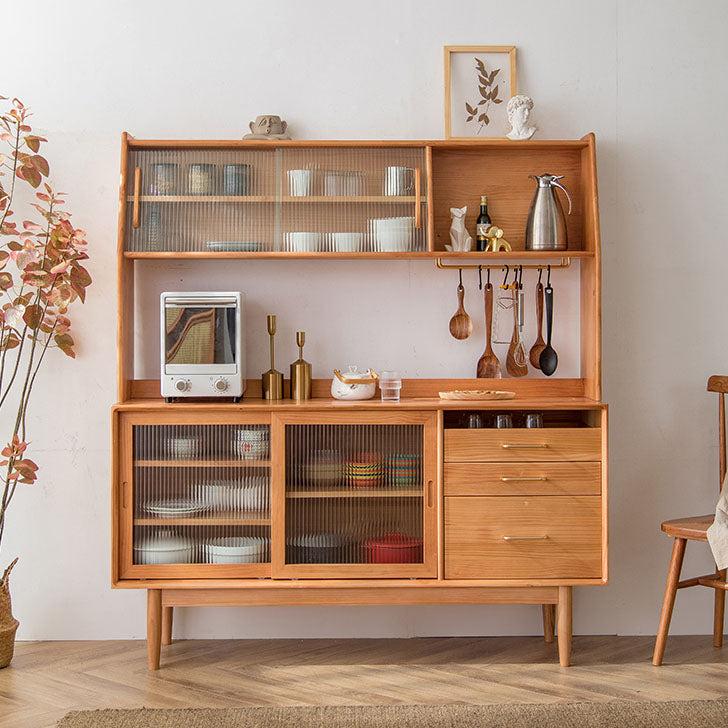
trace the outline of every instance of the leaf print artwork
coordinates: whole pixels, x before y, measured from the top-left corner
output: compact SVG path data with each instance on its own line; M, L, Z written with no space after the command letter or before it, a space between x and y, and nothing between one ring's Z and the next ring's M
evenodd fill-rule
M491 120L488 115L491 110L491 105L503 103L503 99L499 98L499 84L493 85L501 69L493 69L490 73L481 59L474 57L478 91L481 98L473 105L466 101L466 122L473 122L478 123L477 134L481 133L484 128L489 125Z

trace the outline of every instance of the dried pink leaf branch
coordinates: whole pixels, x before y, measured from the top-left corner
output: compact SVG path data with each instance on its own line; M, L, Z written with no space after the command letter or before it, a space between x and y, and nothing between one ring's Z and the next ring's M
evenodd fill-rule
M88 259L85 231L73 227L68 213L59 209L64 202L46 181L50 173L49 162L38 153L45 138L34 134L28 122L31 112L17 99L12 99L0 114L0 413L11 410L12 431L8 433L8 443L0 452L4 459L0 461L0 544L3 536L7 510L19 484L33 484L37 477L38 465L27 457L26 418L31 394L37 375L49 349L56 348L75 359L74 341L70 333L71 323L67 315L69 306L77 300L84 302L91 277L81 262ZM23 220L20 226L14 221L12 205L17 192L25 185L37 190L43 184L42 191L34 193L38 201L30 203L32 219ZM9 101L0 95L0 101Z

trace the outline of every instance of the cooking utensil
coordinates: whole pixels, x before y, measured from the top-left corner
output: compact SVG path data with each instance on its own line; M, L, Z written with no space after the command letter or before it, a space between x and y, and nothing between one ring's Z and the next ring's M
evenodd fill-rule
M491 340L492 330L493 306L493 287L491 283L487 283L484 290L485 317L486 323L486 349L477 364L476 376L479 378L501 378L502 374L499 359L493 352Z
M517 377L526 376L528 372L527 361L527 355L520 336L519 315L519 293L517 285L513 292L514 329L509 347L506 362L506 369L509 375L513 377Z
M546 318L547 320L547 342L546 346L541 353L539 358L540 368L545 375L550 376L555 372L558 365L558 358L557 354L551 345L552 335L553 313L553 289L549 281L545 289Z
M488 400L511 399L515 398L515 392L505 391L483 390L455 390L451 391L439 392L439 398L447 400Z
M462 275L457 289L458 305L456 312L450 320L449 325L449 329L452 336L460 341L468 338L472 332L472 320L465 310L463 304L465 290L462 284Z
M566 195L569 203L569 214L571 214L572 205L568 192L557 180L562 179L564 175L543 174L539 176L529 175L537 184L537 189L531 204L528 215L525 234L525 244L526 250L566 250L568 245L566 221L563 210L554 190L555 187L561 188Z
M539 361L540 355L546 345L542 335L543 313L544 295L543 290L543 286L539 281L536 291L536 310L538 326L538 335L536 340L529 353L529 358L531 365L535 368L540 369L540 363Z

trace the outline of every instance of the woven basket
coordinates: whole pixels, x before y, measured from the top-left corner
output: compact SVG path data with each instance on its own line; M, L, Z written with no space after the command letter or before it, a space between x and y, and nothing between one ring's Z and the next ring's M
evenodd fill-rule
M0 669L9 665L13 657L14 649L15 635L19 622L12 616L11 601L9 587L9 576L12 569L18 561L17 557L6 569L0 581Z

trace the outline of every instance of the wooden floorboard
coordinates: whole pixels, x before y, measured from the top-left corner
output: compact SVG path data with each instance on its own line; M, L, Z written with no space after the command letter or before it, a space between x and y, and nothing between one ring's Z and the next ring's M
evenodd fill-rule
M713 648L711 636L670 636L663 667L651 666L653 637L574 637L572 667L559 668L555 645L546 645L541 638L452 638L329 640L205 640L176 642L162 650L162 669L156 673L147 671L145 642L135 641L18 643L13 664L0 672L0 728L51 728L67 711L79 709L157 707L163 708L309 705L491 703L585 701L711 699L728 697L728 642L725 651Z

